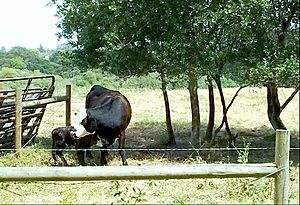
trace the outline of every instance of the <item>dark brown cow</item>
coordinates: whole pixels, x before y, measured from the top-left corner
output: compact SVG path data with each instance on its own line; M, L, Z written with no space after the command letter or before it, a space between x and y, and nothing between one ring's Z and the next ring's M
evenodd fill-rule
M126 97L119 92L118 91L110 90L98 85L94 85L86 97L86 116L81 122L81 123L87 131L92 133L95 132L101 139L104 149L111 145L117 140L119 144L119 148L124 148L125 142L125 130L130 122L132 109L129 102ZM101 158L100 165L107 165L106 155L108 155L107 150L101 150ZM125 153L122 149L119 153L121 156L123 165L127 165ZM81 133L76 133L77 136L81 136Z
M63 155L63 151L67 146L69 147L73 145L78 149L84 149L88 149L92 146L97 144L98 140L97 135L95 134L87 134L84 136L80 138L76 138L75 133L77 130L72 126L69 126L65 127L61 127L55 128L52 132L52 149L56 149L52 151L52 156L54 160L55 164L56 164L58 160L58 156L60 157L66 167L68 164L66 160ZM85 151L83 150L78 150L77 153L78 160L80 165L86 165L85 162L84 155L85 157ZM87 156L91 156L91 151L87 150L86 153Z

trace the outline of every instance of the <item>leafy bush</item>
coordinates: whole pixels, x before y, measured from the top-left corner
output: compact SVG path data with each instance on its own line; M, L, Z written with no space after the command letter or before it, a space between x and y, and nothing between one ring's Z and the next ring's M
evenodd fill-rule
M3 67L4 68L0 68L0 78L13 78L18 77L37 76L42 76L46 74L44 74L37 70L31 71L24 69L21 70L13 68ZM14 89L18 87L25 87L27 83L27 80L23 80L25 81L6 82L4 83L3 88L6 89ZM42 88L49 87L49 81L42 79L32 80L32 87L38 87Z
M17 72L19 72L15 69L10 68L6 67L4 67L0 69L0 77L3 78L12 78L17 76Z
M122 83L122 87L129 88L143 88L154 89L158 89L161 87L161 83L159 79L158 73L149 73L148 75L142 76L135 76L128 78Z
M239 84L232 80L233 79L227 78L223 78L222 81L222 85L224 88L235 87L239 87Z

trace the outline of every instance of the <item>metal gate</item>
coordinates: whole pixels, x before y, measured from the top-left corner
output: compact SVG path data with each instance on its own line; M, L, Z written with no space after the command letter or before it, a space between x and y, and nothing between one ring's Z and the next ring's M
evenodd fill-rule
M36 100L51 98L54 90L55 77L51 75L45 76L22 77L14 78L8 78L0 79L0 148L14 148L15 123L16 111L16 89L21 87L22 91L22 102L26 102ZM22 146L28 143L36 137L43 116L46 108L47 104L43 104L41 105L36 105L22 109Z

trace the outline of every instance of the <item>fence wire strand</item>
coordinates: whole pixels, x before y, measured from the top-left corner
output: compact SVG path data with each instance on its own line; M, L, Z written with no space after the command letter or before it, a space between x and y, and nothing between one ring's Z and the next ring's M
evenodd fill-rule
M71 148L61 149L41 148L24 148L24 147L20 149L13 149L15 148L7 149L0 149L0 151L19 151L17 152L24 151L40 150L45 151L62 151L66 152L85 151L100 151L104 150L111 151L227 151L248 150L275 150L275 148L262 148L264 147L250 148L239 147L235 148L91 148L83 149ZM300 149L299 147L294 147L289 149L291 150L291 151Z

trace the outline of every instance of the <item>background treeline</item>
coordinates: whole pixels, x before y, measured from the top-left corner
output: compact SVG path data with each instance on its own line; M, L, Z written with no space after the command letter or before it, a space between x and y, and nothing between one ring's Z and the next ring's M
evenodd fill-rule
M66 84L71 84L77 88L84 87L86 88L96 84L100 84L106 87L117 89L121 88L126 89L144 88L147 89L157 89L161 88L161 82L159 78L159 74L157 72L153 72L140 76L120 77L101 68L87 69L79 66L71 55L71 50L68 46L64 45L59 46L57 49L45 50L42 45L36 49L29 49L22 47L13 47L7 51L3 46L0 50L0 78L6 78L30 76L44 75L48 74L55 75L58 80L57 83L58 86ZM187 82L179 78L174 78L169 84L169 89L183 89L188 87ZM229 78L227 78L222 79L224 87L235 87L239 84ZM204 77L198 79L199 88L207 88L206 82ZM43 83L39 86L43 87Z

